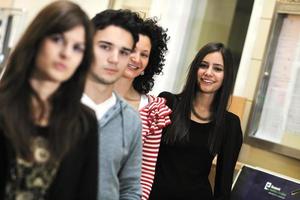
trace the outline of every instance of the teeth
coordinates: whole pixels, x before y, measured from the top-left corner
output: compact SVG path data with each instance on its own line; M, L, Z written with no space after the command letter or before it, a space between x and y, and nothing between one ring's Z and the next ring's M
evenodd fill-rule
M202 79L203 82L208 83L213 83L213 81L209 80Z
M129 67L135 70L139 69L139 67L131 64L128 64Z

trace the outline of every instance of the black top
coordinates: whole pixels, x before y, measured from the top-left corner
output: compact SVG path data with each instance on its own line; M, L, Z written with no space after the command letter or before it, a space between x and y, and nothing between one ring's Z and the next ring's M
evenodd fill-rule
M189 141L173 144L166 144L162 139L156 167L156 173L149 200L166 200L170 199L175 200L194 200L199 199L203 200L216 199L230 199L230 194L234 168L240 149L242 142L242 133L239 118L232 113L226 112L225 118L225 130L228 130L225 134L217 161L217 172L215 182L215 193L213 194L208 178L212 163L213 157L209 152L207 144L209 133L213 126L214 122L206 123L199 123L191 120L189 137ZM160 96L166 97L168 106L173 108L173 101L176 97L170 93L164 93Z
M97 121L95 115L91 113L86 113L86 116L89 121L90 126L88 131L60 162L53 181L52 182L46 193L45 200L85 200L87 199L92 200L97 200L98 178L98 134ZM5 189L11 173L11 169L9 166L10 161L14 160L16 157L11 144L3 133L4 130L0 126L0 199L4 199Z

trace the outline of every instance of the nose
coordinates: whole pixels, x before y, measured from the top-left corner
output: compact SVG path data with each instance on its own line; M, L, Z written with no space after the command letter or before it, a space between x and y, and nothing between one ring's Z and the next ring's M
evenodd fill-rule
M212 69L213 71L212 66L213 65L209 65L209 67L205 70L204 74L208 76L211 76L213 72Z
M119 55L118 51L112 51L109 56L108 58L108 62L112 63L113 64L117 64L119 59Z
M140 56L139 53L135 52L134 52L130 54L130 57L131 61L136 62L138 62L140 60Z
M61 50L61 56L65 58L66 58L70 57L72 52L72 48L71 45L67 45L67 44L63 46Z

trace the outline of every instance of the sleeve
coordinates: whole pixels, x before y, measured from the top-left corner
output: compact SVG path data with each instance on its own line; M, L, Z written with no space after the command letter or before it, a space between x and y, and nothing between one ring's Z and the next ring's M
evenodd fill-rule
M230 117L228 121L225 121L225 126L230 126L225 130L228 130L225 135L223 141L224 141L221 147L220 153L218 155L217 160L217 164L215 182L214 195L214 199L219 200L229 200L230 198L231 189L233 176L234 171L236 162L239 154L243 139L241 127L239 118L236 115L230 114L234 117Z
M149 104L140 110L140 114L142 121L142 142L143 140L142 169L141 181L142 191L142 200L147 200L151 191L152 184L153 184L155 168L161 139L161 135L163 128L170 124L171 122L169 115L170 115L172 111L166 104L165 98L160 97L156 97L149 95Z
M141 123L139 118L138 116L136 121L134 119L135 123L131 129L134 133L133 134L132 141L130 142L130 146L128 150L128 155L124 161L121 169L119 173L120 189L120 200L140 200L141 198L141 187L140 182L141 174L142 152L142 134Z

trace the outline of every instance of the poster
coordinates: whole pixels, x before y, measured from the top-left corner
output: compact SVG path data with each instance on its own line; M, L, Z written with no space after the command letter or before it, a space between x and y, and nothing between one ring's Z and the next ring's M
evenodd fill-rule
M283 23L279 34L278 41L273 62L270 79L266 93L258 130L255 134L255 137L276 143L281 143L285 133L300 135L300 81L299 77L300 73L300 15L288 15L283 19Z
M300 200L300 181L296 180L266 171L259 168L255 168L248 166L243 166L241 170L234 183L232 191L231 200L292 200Z

